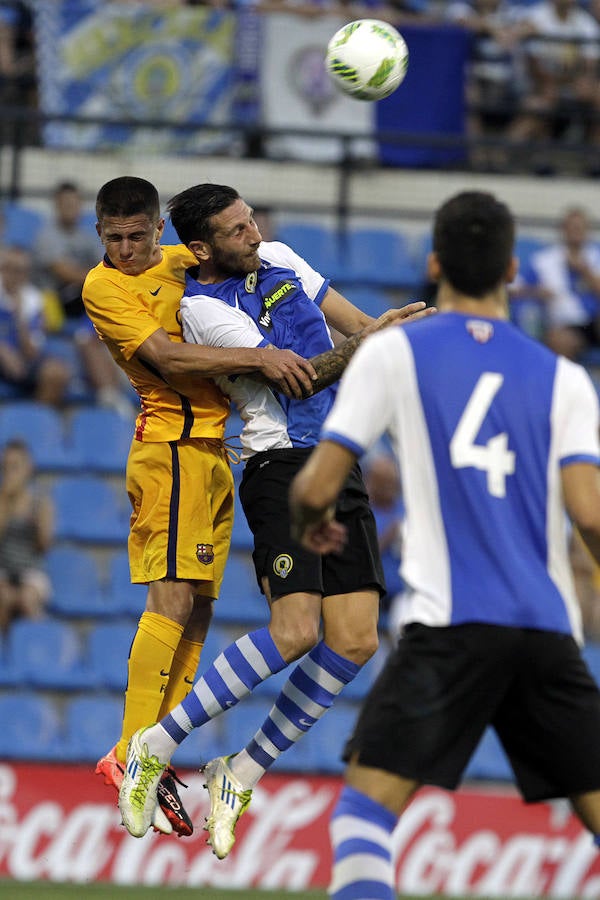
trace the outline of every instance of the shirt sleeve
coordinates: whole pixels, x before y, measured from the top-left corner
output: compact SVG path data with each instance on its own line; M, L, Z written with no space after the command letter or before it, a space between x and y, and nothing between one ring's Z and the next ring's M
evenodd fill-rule
M87 312L101 338L116 345L126 360L131 359L145 340L162 327L161 322L140 302L138 297L108 277L91 279L87 277L82 294Z
M207 346L224 347L240 347L251 348L265 346L269 343L262 335L251 318L243 310L232 307L220 300L202 295L194 297L184 297L181 304L182 327L185 341Z
M600 466L600 441L599 437L600 417L598 397L592 381L584 368L560 356L557 365L556 388L554 412L557 434L557 446L558 456L561 466L581 462L589 462Z
M405 381L402 375L405 354L403 348L407 341L400 329L390 328L384 332L368 337L355 354L342 378L335 403L323 426L321 438L341 444L360 456L372 447L378 439L390 426L399 388Z

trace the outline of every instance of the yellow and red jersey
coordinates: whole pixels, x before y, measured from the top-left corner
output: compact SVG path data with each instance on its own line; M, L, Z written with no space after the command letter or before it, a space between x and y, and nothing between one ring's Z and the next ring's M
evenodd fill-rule
M136 439L143 441L169 441L191 437L222 438L230 403L211 380L192 375L178 377L176 388L167 384L158 371L135 355L144 341L162 327L173 341L182 342L183 336L179 321L179 308L184 286L186 268L198 263L192 253L182 245L162 247L161 262L138 275L126 275L111 265L107 257L88 273L82 292L84 304L98 334L119 366L124 370L141 399L141 410L136 423Z

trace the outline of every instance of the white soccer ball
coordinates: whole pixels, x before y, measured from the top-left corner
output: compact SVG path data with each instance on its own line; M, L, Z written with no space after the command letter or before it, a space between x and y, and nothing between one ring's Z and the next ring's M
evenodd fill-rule
M388 96L399 86L405 76L408 63L408 48L402 36L395 28L383 21L372 19L362 19L348 23L335 33L328 44L326 59L326 67L336 86L345 93L359 100L379 100Z

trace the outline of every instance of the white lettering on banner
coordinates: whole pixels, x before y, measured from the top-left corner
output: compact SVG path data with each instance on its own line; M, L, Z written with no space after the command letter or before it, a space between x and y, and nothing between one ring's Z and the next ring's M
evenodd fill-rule
M182 841L150 833L140 840L129 837L120 824L115 799L86 769L17 764L0 766L0 877L89 883L98 880L124 884L244 888L254 887L283 891L326 887L329 876L328 818L342 783L339 778L267 775L255 790L252 805L240 822L237 843L225 864L213 855L200 824L207 812L207 794L192 774L188 806L197 825L194 837ZM408 807L393 835L400 893L505 897L531 896L589 900L600 900L600 858L589 834L583 831L565 804L527 806L512 791L497 789L462 790L454 794L425 788Z
M460 846L452 829L456 808L455 798L450 794L434 793L415 798L401 819L394 835L398 873L397 886L400 892L419 894L437 893L511 897L531 896L572 897L600 897L600 878L595 877L583 887L582 879L598 856L590 835L584 832L572 840L564 835L519 834L512 836L503 843L497 834L482 830L474 831ZM550 824L558 828L565 824L559 816L553 816Z

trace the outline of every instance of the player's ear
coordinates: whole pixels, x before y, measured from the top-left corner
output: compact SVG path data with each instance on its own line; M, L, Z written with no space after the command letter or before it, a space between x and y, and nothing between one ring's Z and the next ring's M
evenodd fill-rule
M163 234L165 226L165 221L164 217L161 217L158 222L157 227L156 225L157 231L157 243L159 242Z
M508 267L505 280L507 284L512 283L515 279L518 273L520 265L519 260L516 256L513 256Z
M211 256L211 250L210 246L207 242L194 240L189 243L188 247L200 262L209 260Z
M427 258L426 268L428 279L433 282L438 282L441 277L441 268L437 254L432 251L428 253Z

